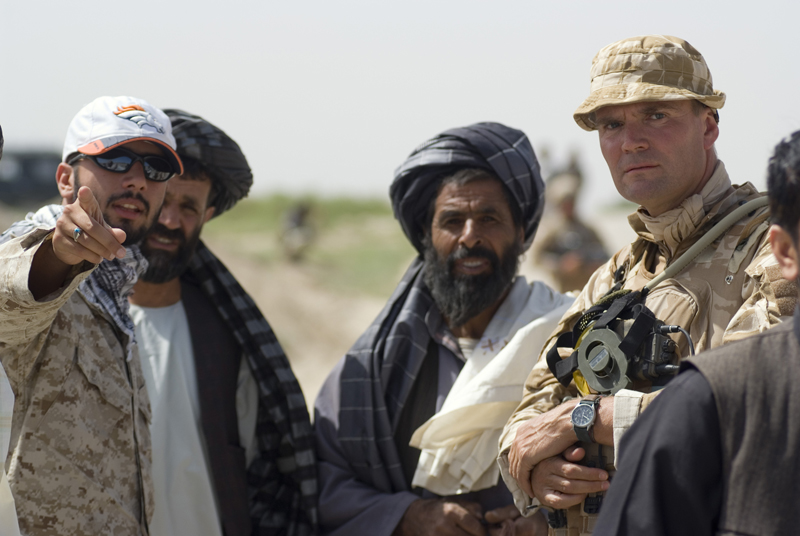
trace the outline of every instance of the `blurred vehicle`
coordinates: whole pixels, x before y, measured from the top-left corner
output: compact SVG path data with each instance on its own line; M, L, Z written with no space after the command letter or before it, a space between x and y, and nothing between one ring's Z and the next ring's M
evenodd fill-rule
M7 205L28 207L39 206L45 202L55 198L59 195L55 179L56 170L61 160L61 154L56 151L43 151L39 150L19 151L8 149L3 152L3 157L0 161L0 202Z

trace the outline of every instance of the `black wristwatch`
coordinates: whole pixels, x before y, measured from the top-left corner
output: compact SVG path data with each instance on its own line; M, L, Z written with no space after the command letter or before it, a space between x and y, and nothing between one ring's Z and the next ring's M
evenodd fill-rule
M587 443L594 443L593 428L597 415L597 409L600 399L600 395L589 395L582 399L579 403L573 410L571 414L571 421L575 432L579 441Z

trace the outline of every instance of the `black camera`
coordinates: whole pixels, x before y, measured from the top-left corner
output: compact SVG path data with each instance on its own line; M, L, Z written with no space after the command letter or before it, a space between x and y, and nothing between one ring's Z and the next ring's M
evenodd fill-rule
M580 390L585 393L590 390L600 394L612 394L629 387L637 380L652 382L653 389L660 389L678 372L680 358L676 343L669 337L669 333L683 333L689 342L690 352L694 354L692 342L686 331L680 326L668 325L657 319L643 303L646 293L622 291L603 300L588 310L578 321L573 331L562 335L547 355L548 364L556 377L566 387L575 376ZM574 350L568 359L561 360L557 350L559 346L569 346ZM581 386L581 379L587 384Z
M635 380L651 381L654 388L662 386L678 372L679 356L676 343L666 335L672 327L657 320L640 345L632 355L627 355L619 348L634 321L628 320L619 320L613 324L601 329L587 328L577 349L577 361L579 370L592 390L601 394L614 394L618 391L630 387Z

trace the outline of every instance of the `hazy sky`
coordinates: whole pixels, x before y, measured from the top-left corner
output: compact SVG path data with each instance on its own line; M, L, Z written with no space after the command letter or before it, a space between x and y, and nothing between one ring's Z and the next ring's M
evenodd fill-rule
M241 145L256 175L255 193L275 192L385 196L394 170L417 144L445 129L480 121L498 121L526 131L538 153L546 145L559 165L571 150L578 150L588 176L590 197L604 203L616 198L595 134L582 131L572 120L572 113L588 94L590 61L599 48L620 38L659 32L685 38L702 52L710 66L716 88L727 93L717 149L734 182L751 181L763 188L766 162L775 142L800 127L800 61L797 54L800 2L684 1L655 2L583 1L358 1L354 0L275 2L267 0L242 0L181 2L144 0L136 1L5 1L0 12L0 120L8 148L42 146L60 149L69 120L83 105L100 95L133 94L161 107L177 107L202 116L220 126Z

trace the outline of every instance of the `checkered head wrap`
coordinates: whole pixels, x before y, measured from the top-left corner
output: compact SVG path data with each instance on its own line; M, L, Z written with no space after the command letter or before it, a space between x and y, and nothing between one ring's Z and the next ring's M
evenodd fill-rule
M207 170L213 183L213 204L215 217L234 206L241 198L246 197L253 182L253 175L245 157L238 144L219 128L200 117L177 109L164 109L172 124L172 133L176 140L178 154L182 157L190 157L200 161Z
M395 216L400 222L404 232L417 250L423 252L422 240L427 224L427 214L431 201L437 194L442 179L464 168L480 168L486 170L501 181L518 203L525 233L525 248L530 247L540 221L544 205L544 183L541 177L540 167L530 142L523 132L498 123L485 122L448 130L417 147L403 164L396 169L394 180L390 188L390 196Z

